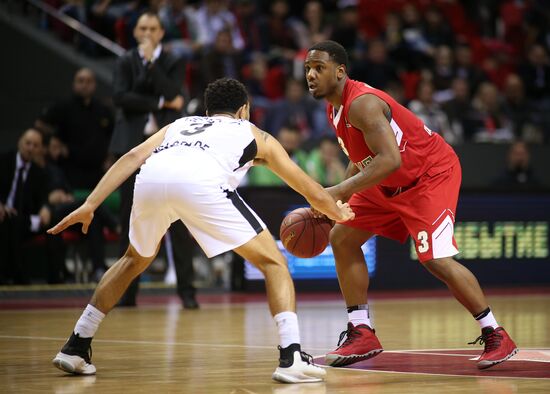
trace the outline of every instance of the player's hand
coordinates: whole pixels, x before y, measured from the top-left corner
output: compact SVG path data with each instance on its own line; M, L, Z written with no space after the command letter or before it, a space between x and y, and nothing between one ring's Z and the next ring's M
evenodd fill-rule
M353 220L355 218L355 214L348 203L344 203L340 200L338 200L336 204L340 210L340 218L337 219L336 222L339 223L345 222L349 220Z
M47 233L54 235L59 233L75 223L82 223L82 233L87 234L89 226L93 218L94 214L94 209L85 202L85 203L64 218L56 225L48 230L47 229Z

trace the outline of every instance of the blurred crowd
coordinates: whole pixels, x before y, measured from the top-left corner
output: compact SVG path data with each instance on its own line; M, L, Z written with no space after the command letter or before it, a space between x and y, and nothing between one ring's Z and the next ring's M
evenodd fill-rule
M386 91L421 117L430 129L438 131L453 145L469 142L507 142L522 140L528 143L548 143L550 130L550 3L542 0L412 0L330 0L322 1L204 0L200 1L172 0L47 0L51 4L126 48L136 46L132 31L138 17L144 9L158 11L165 28L164 47L186 61L187 112L200 113L202 92L208 83L222 76L234 77L244 82L252 94L254 107L253 121L276 136L283 127L297 128L307 148L331 131L325 119L323 105L310 99L304 87L302 64L307 48L319 40L332 39L344 45L350 55L349 76ZM61 36L75 41L83 51L100 57L101 51L90 42L59 28Z
M311 98L305 86L303 63L308 48L319 40L332 39L342 44L350 55L349 73L351 77L386 91L420 117L430 129L439 132L451 145L467 143L510 143L507 165L493 185L500 190L534 190L540 185L530 166L529 145L550 143L550 2L539 0L413 0L254 1L250 0L45 0L51 5L128 49L136 47L134 28L140 15L147 9L159 14L164 30L162 49L178 60L184 76L173 101L160 100L159 109L177 111L176 115L203 114L202 95L207 84L221 77L236 77L248 87L252 102L252 121L275 136L297 164L323 185L332 185L344 179L346 161L326 119L324 103ZM95 97L96 83L93 71L84 67L75 74L71 96L49 104L31 128L22 133L16 150L0 157L1 166L7 171L0 184L0 236L9 259L20 259L13 245L24 245L41 234L50 262L48 280L54 284L67 279L64 250L58 243L66 240L45 236L44 230L80 203L94 186L116 157L108 153L115 122L115 109ZM106 234L121 233L117 216L120 203L115 202L98 212L97 224L83 240L88 243L95 277L99 278L106 268L104 246ZM90 56L100 57L108 55L102 48L52 19L45 18L46 26ZM249 173L247 184L253 186L284 185L279 178L263 167L255 167ZM28 283L25 271L3 272L0 264L0 283ZM20 192L32 182L32 191L23 202ZM20 240L10 238L14 228L21 230ZM26 216L18 219L15 211Z

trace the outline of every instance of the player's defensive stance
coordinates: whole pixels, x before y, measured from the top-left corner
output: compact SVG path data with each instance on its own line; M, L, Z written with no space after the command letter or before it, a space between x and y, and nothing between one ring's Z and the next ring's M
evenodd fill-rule
M206 117L184 117L165 127L119 159L108 171L84 203L48 232L55 235L74 223L82 223L82 232L87 232L95 210L109 194L141 166L140 172L136 179L129 233L130 244L125 254L105 273L67 342L53 360L55 366L69 373L89 375L97 371L90 358L91 341L104 317L115 305L133 279L147 268L157 253L161 239L173 221L182 220L209 258L232 249L253 264L264 274L270 310L278 327L280 342L280 356L279 365L273 374L273 379L288 383L317 382L324 378L325 370L313 364L311 356L301 350L294 289L286 261L263 222L238 194L236 187L254 162L265 164L305 198L311 205L338 223L354 218L354 214L347 203L335 202L329 193L304 173L289 157L278 141L249 122L249 104L246 89L240 82L232 79L220 79L210 84L205 91Z

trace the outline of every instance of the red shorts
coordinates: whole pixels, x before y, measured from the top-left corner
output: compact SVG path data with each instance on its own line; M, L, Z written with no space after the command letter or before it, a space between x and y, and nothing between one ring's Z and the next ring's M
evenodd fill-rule
M406 241L409 235L415 240L416 251L420 261L425 262L433 259L453 256L459 253L454 236L454 228L455 214L461 180L461 168L459 163L447 170L434 176L425 175L421 177L416 185L392 197L393 190L388 190L380 186L376 186L355 194L351 198L349 202L356 215L354 220L342 224L402 242Z

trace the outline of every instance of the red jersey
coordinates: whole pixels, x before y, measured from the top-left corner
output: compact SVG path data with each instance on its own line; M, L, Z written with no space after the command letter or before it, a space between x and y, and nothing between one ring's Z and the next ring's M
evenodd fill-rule
M401 153L401 167L380 183L381 186L393 188L404 187L402 188L412 187L422 175L427 174L432 176L443 172L458 163L458 157L450 145L446 143L442 137L425 126L423 122L410 111L398 103L386 93L361 82L347 78L342 95L342 104L337 112L331 104L327 104L327 116L335 128L339 143L350 160L361 170L368 166L375 155L368 147L361 131L350 124L348 114L351 103L358 97L368 93L376 96L387 103L391 111L390 125L395 135L396 141Z

